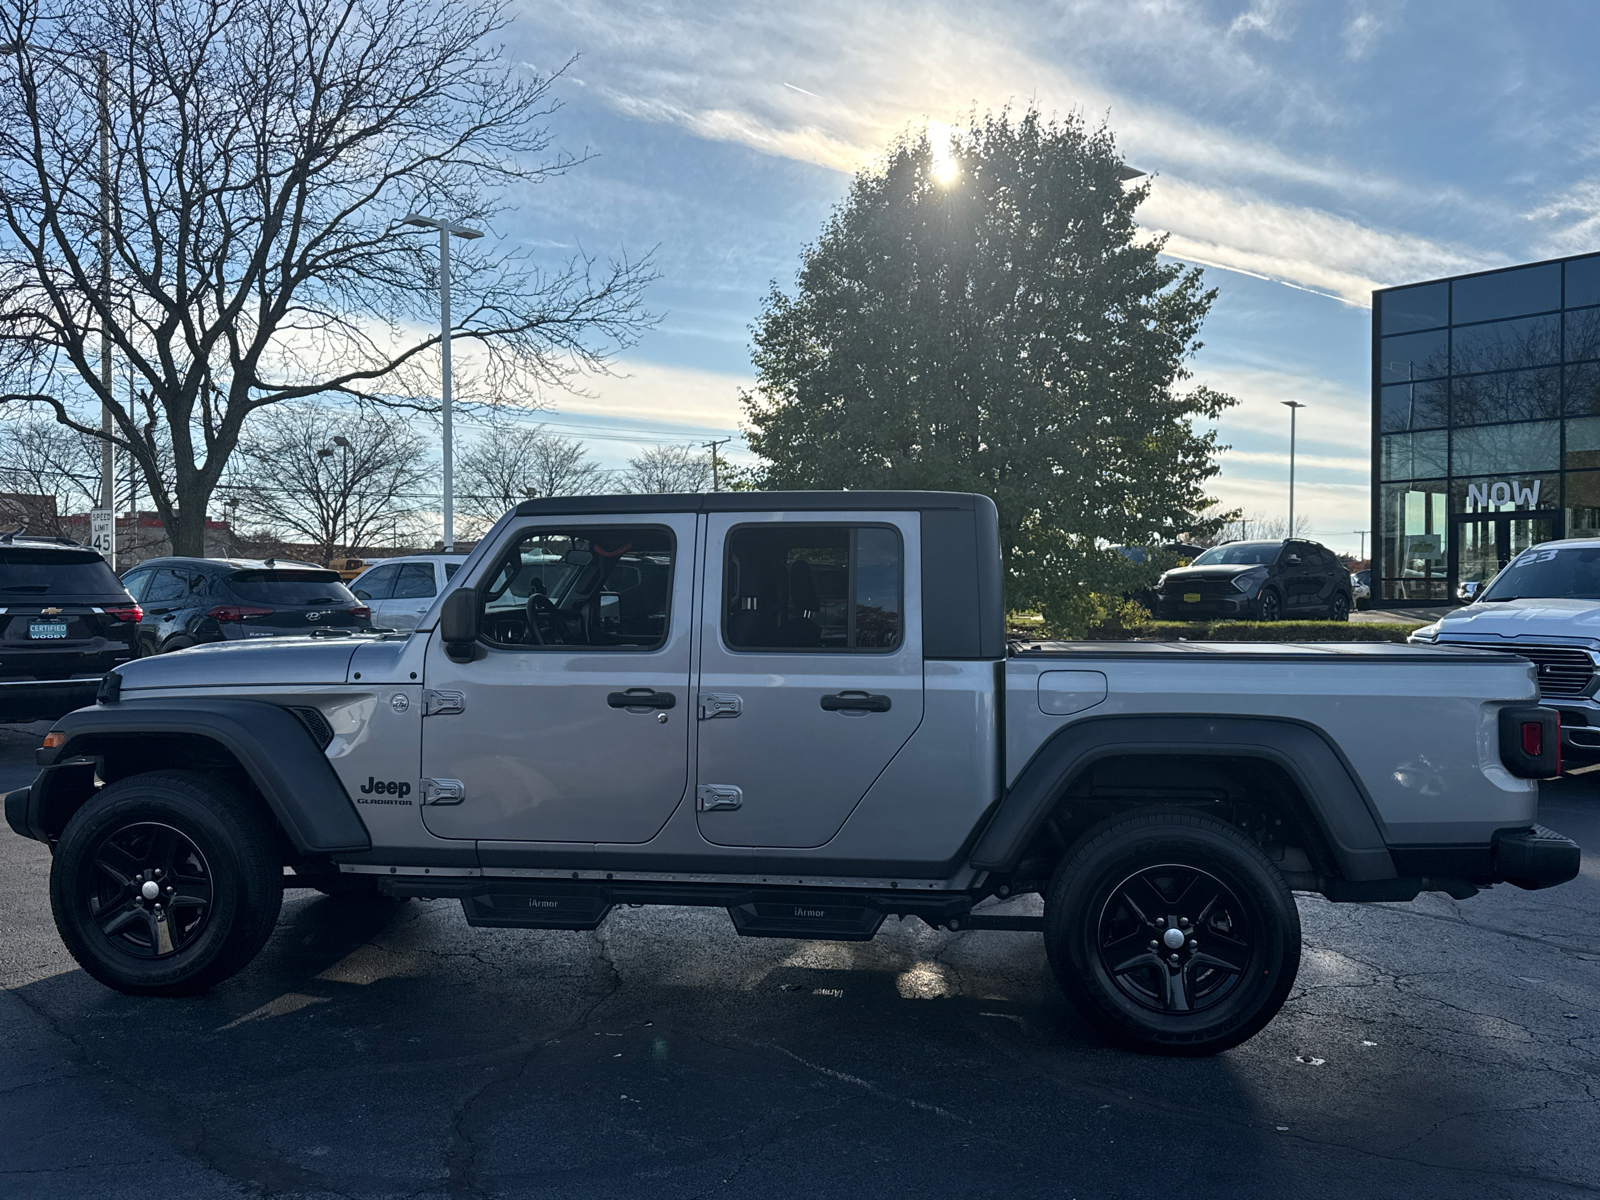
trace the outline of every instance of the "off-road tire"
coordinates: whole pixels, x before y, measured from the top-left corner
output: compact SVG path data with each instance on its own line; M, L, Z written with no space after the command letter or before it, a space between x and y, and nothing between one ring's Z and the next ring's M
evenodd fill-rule
M1058 865L1045 898L1046 952L1060 987L1084 1019L1109 1039L1142 1052L1176 1056L1208 1055L1234 1047L1258 1033L1277 1013L1295 981L1301 953L1301 928L1293 894L1271 861L1244 834L1212 818L1173 808L1122 815L1089 831ZM1169 909L1135 920L1129 902L1146 884L1160 900L1142 906ZM1208 911L1186 911L1219 884L1221 895ZM1181 921L1186 941L1181 947L1162 941ZM1187 1009L1172 1004L1187 998Z
M282 867L270 818L225 781L201 773L164 770L132 776L106 786L70 818L55 849L50 882L52 909L64 944L87 973L108 986L131 995L181 996L199 993L232 976L250 962L271 935L282 905ZM156 840L170 838L180 848L166 856L189 865L163 869L163 879L152 880L166 903L167 934L160 933L161 917L138 912L140 882L124 887L117 881L144 853L146 862L157 862L162 853ZM168 897L162 886L177 886L210 899L180 911L184 896ZM101 928L123 918L128 918L119 929Z

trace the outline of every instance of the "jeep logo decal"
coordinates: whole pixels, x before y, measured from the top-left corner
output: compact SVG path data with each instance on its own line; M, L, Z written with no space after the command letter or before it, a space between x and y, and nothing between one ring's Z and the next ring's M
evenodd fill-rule
M412 790L410 783L402 781L378 781L373 777L369 777L368 781L359 789L361 793L368 795L389 795L403 797L408 796Z

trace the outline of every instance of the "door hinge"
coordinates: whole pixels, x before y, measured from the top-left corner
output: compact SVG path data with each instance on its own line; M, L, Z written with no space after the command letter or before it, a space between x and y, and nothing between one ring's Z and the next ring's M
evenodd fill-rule
M422 804L434 806L448 806L461 804L464 799L464 785L461 780L447 779L429 779L422 779Z
M697 808L702 812L715 810L736 809L741 807L743 795L741 788L731 785L700 785L697 789Z
M742 712L742 699L739 695L722 693L702 693L699 705L699 719L704 720L720 717L738 717Z
M423 716L457 714L464 712L465 702L464 692L445 690L444 691L428 690L424 692Z

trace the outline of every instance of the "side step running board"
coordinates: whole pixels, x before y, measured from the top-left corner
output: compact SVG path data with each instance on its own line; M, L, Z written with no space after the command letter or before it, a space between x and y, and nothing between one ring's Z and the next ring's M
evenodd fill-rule
M583 930L596 929L617 904L725 907L738 933L745 936L858 941L871 940L887 916L916 916L935 928L1041 931L1041 917L972 914L972 897L965 893L919 894L893 890L875 891L810 890L711 884L665 884L636 881L497 880L490 878L380 878L380 888L390 896L459 897L469 926Z

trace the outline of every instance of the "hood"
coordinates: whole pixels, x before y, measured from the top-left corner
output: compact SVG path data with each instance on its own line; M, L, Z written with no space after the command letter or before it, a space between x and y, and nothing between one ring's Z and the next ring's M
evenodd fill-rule
M1195 579L1231 579L1241 574L1266 568L1266 564L1216 564L1210 565L1175 568L1164 573L1169 580Z
M1600 601L1556 598L1521 598L1505 602L1475 603L1447 614L1439 621L1438 634L1443 637L1527 639L1562 638L1600 640Z
M343 684L356 649L372 639L354 637L333 639L308 637L263 639L254 641L213 643L162 655L138 659L119 668L124 696L135 689L188 687Z

